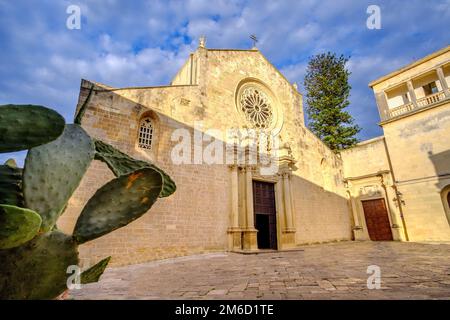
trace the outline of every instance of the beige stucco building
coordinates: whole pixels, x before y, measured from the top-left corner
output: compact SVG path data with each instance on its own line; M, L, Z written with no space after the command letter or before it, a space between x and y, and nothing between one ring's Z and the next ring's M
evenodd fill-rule
M81 125L94 137L100 139L137 158L153 162L168 172L177 184L177 191L172 196L158 200L147 214L127 226L81 246L81 256L89 263L109 255L113 256L112 264L128 264L183 255L214 251L252 251L264 249L290 250L302 244L358 239L370 240L369 229L381 225L374 237L390 232L393 240L450 240L447 194L450 188L450 139L449 75L450 47L372 83L380 111L385 136L367 141L340 154L333 153L305 127L301 93L256 48L249 50L207 49L203 40L168 86L113 88L95 82L82 80L77 111L93 86L93 92ZM211 162L207 156L212 142L229 142L224 133L231 128L245 130L253 128L273 133L281 143L257 148L274 154L277 171L263 174L260 162L248 163ZM94 161L70 202L67 210L58 223L59 228L70 233L83 206L96 190L113 177L106 165ZM187 131L191 140L189 152L182 151L182 161L174 160L184 135ZM437 90L431 85L432 94L420 90L434 81ZM229 154L228 148L222 156L213 151L216 160ZM244 149L244 154L249 158L255 150ZM405 92L408 97L404 104L398 102ZM231 148L232 156L239 151Z
M449 209L450 199L450 80L450 46L449 46L370 83L375 95L380 115L384 136L360 143L356 148L342 152L345 174L357 229L354 236L358 239L369 239L367 228L367 217L364 212L364 200L382 198L386 205L393 238L397 240L422 241L450 241L450 213Z

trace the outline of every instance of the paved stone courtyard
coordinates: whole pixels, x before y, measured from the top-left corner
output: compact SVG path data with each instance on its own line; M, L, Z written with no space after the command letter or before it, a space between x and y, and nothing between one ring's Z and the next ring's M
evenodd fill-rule
M217 253L178 258L125 267L108 268L99 283L86 285L80 290L70 291L69 299L450 299L450 244L432 244L385 242L343 242L300 247L300 251L267 253L247 255L235 253ZM367 286L367 269L368 265L378 265L381 269L381 288L369 290Z

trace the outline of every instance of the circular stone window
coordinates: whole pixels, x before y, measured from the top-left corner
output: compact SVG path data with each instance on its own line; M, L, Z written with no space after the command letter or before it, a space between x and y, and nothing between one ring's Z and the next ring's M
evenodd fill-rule
M246 121L252 128L264 130L271 130L278 126L279 118L277 104L277 100L270 89L255 79L250 80L246 79L239 84L236 93L236 106L238 111Z
M272 104L267 94L263 92L260 88L249 86L242 91L240 97L239 102L241 110L244 114L246 118L254 127L263 129L268 128L272 124L273 118L273 113Z

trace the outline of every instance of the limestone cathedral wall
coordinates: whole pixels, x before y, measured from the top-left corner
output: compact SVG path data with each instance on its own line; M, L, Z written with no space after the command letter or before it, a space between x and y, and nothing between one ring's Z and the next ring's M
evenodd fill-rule
M351 240L352 221L343 180L343 162L305 127L301 94L256 50L211 50L200 48L189 58L196 69L194 80L183 71L183 76L178 75L173 86L114 89L97 83L81 125L94 137L102 140L137 158L152 161L165 170L176 181L178 189L171 197L158 200L147 214L127 226L79 247L84 264L91 264L109 255L113 255L112 264L121 265L197 253L228 250L229 246L227 231L230 225L231 197L231 182L230 169L227 164L220 165L192 164L174 165L170 158L170 152L177 142L171 141L171 133L178 128L185 128L193 134L193 124L199 120L205 130L212 128L222 130L233 127L246 125L236 110L235 96L238 84L249 79L260 81L277 96L278 106L283 114L282 141L289 143L296 163L291 177L295 235L295 245L330 241ZM106 165L94 161L71 200L66 212L58 222L59 228L70 233L83 206L96 190L113 177ZM154 151L149 152L140 150L137 146L137 132L139 120L146 115L153 116L156 122ZM86 98L91 82L82 81L78 107Z
M151 111L135 101L122 97L118 91L102 91L103 87L95 86L96 92L92 97L82 123L85 130L94 137L102 140L137 158L157 163L162 168L176 181L177 191L171 197L159 199L149 212L127 226L80 246L80 254L83 264L90 265L102 258L112 255L112 265L133 264L153 260L198 253L226 250L226 231L228 227L229 203L224 191L229 189L229 170L227 166L187 165L173 165L170 160L170 152L175 143L169 140L173 130L184 127L192 133L192 128L168 117L157 111L153 112L157 118L156 136L154 153L142 152L136 147L137 128L140 117ZM114 177L105 164L98 161L94 161L69 203L67 210L58 222L58 228L71 233L77 218L85 204L98 188ZM135 89L136 96L142 98L141 94L145 91L144 98L157 110L164 104L169 110L175 96L189 98L191 88L187 87L173 88ZM81 88L80 103L86 98L90 82L84 81Z

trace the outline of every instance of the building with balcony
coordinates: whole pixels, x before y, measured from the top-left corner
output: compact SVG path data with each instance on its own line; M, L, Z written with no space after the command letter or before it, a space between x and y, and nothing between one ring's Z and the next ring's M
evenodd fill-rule
M374 81L369 84L374 92L381 120L380 124L385 134L381 137L363 142L353 148L342 153L347 186L355 223L355 237L361 239L373 239L380 235L386 241L390 236L398 240L423 241L450 241L450 90L450 45L419 60Z

